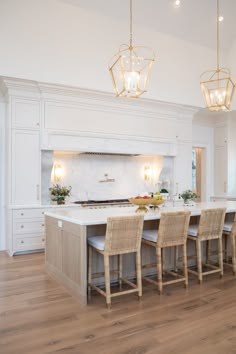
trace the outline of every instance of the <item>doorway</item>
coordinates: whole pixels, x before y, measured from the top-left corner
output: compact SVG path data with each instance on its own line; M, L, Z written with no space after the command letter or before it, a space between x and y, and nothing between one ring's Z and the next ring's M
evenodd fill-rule
M206 149L201 147L193 147L192 150L192 191L197 194L196 202L200 202L206 200Z

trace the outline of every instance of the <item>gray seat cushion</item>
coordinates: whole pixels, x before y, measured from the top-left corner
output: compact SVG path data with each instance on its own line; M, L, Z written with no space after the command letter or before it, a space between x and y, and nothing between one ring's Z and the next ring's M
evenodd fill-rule
M143 230L142 238L149 241L153 242L157 242L158 233L157 230Z
M198 233L198 225L190 225L188 231L188 235L195 237L197 237Z
M229 232L231 232L232 228L233 222L227 222L227 220L224 224L223 230Z
M99 250L103 251L105 247L105 236L92 236L94 237L89 237L88 240L88 244L93 247Z

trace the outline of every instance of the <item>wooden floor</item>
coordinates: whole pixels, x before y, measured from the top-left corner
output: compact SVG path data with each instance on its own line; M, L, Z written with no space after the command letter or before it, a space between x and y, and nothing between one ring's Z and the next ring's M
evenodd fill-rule
M34 254L10 258L4 252L0 252L0 354L42 354L46 353L73 354L176 354L231 354L236 353L236 280L228 269L222 281L218 276L211 276L204 279L204 284L200 287L194 279L190 281L190 286L188 290L184 289L181 285L168 287L163 296L159 296L154 286L144 283L144 293L142 302L138 302L135 294L114 299L112 309L107 311L103 296L94 294L88 306L83 308L61 287L44 272L44 254Z

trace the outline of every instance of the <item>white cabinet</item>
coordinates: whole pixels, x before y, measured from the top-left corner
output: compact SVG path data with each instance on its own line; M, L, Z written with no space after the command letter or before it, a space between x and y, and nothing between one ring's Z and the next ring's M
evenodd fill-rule
M19 252L41 250L45 248L45 235L44 214L44 210L40 208L34 208L32 209L21 209L13 210L11 218L12 226L12 246L11 255Z
M12 130L12 175L11 204L14 205L40 204L40 147L39 132L31 130Z
M223 146L215 146L215 167L214 171L215 181L215 195L218 196L222 196L226 194L227 194L228 190L228 169L227 164L228 166L227 151L227 146L226 144Z
M228 139L228 126L227 122L222 122L217 126L214 127L214 196L225 196L228 191Z
M12 101L12 127L23 128L39 129L40 127L40 101L36 99L32 99L14 98Z

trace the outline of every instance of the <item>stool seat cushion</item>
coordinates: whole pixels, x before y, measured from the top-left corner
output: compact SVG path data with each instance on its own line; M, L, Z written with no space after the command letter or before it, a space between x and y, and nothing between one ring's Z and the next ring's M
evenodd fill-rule
M197 237L198 233L198 225L190 225L188 231L188 235L195 237Z
M232 228L233 222L227 222L227 220L224 224L223 230L229 232L231 232Z
M149 241L153 242L157 242L158 232L157 230L143 230L142 238Z
M105 247L105 236L93 236L88 238L88 244L93 247L99 250L103 251Z

